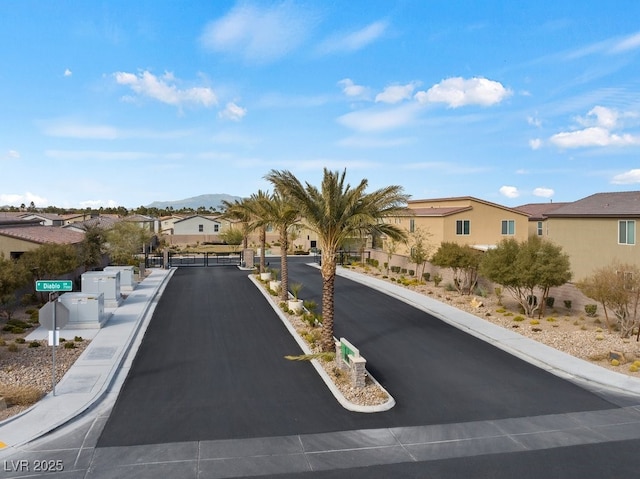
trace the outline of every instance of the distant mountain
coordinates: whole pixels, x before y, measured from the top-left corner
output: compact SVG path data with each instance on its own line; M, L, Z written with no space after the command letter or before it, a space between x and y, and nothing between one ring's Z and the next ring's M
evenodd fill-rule
M175 210L179 210L183 208L190 208L197 210L200 206L208 209L212 207L219 211L222 211L222 201L234 202L234 201L243 199L241 197L224 194L205 194L181 200L171 201L156 201L146 206L149 208L154 208L165 209L171 207Z

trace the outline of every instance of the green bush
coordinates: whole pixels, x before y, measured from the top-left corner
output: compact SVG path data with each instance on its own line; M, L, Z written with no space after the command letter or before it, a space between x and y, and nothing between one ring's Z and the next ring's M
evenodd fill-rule
M409 277L410 276L415 276L415 271L413 270L408 270Z
M435 273L437 274L434 274L433 279L435 286L439 286L443 278L442 277L439 273Z
M75 349L76 347L75 343L73 342L65 342L63 347L65 348L63 349Z
M27 341L23 338L17 338L13 341L15 341L15 343L19 344L23 344Z
M30 342L28 347L31 348L36 348L41 346L40 342L34 340Z
M597 312L597 304L586 304L584 308L585 312L588 317L595 317Z
M82 342L84 341L82 337L80 336L75 336L74 338L74 342Z
M427 283L430 279L430 273L428 272L424 272L422 276L423 276L423 278Z
M513 318L513 321L520 322L525 320L525 317L521 315L518 315Z

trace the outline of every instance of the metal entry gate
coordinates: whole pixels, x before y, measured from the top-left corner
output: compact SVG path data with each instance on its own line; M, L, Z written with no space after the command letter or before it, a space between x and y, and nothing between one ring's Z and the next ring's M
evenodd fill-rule
M158 267L164 268L175 267L208 267L228 265L240 265L242 261L242 256L240 252L234 253L214 253L210 252L202 253L175 253L169 252L168 259L168 264L164 265L164 259L163 255L147 255L145 258L145 266L149 268Z

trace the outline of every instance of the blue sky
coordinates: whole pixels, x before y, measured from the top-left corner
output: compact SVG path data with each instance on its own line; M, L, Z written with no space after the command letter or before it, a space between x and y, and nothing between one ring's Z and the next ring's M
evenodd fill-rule
M637 0L601 2L551 1L318 1L91 1L1 0L0 5L0 127L0 204L75 207L123 206L132 208L159 200L176 200L211 192L245 196L271 187L263 178L272 169L289 169L302 180L318 185L324 168L346 171L351 185L366 177L371 190L398 183L415 199L468 195L510 206L534 202L573 201L597 192L640 190L640 4Z

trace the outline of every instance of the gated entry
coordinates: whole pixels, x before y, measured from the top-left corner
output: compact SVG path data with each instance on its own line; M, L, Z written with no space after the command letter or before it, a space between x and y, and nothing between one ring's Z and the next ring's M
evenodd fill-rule
M218 252L190 253L179 253L169 252L167 265L164 264L164 259L162 255L148 255L145 259L145 267L209 267L227 265L240 265L242 261L242 257L240 252Z

